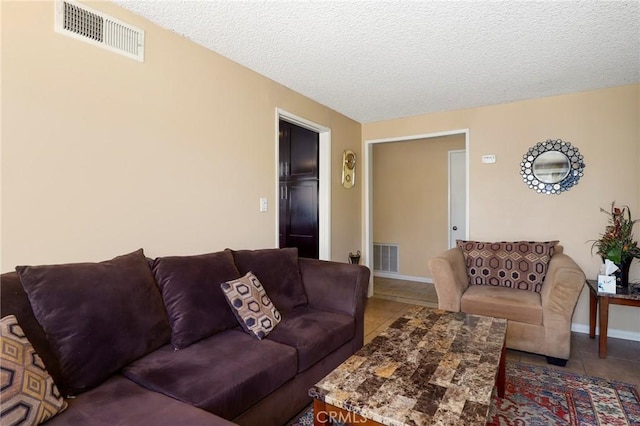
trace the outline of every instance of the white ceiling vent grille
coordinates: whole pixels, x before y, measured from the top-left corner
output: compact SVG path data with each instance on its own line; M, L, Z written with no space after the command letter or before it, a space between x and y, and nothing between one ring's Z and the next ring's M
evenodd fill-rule
M144 31L86 6L70 0L56 0L56 8L55 27L58 32L69 36L143 62L144 58Z

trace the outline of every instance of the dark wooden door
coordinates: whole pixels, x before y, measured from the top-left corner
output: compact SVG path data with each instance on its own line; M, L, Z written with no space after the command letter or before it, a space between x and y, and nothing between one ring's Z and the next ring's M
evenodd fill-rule
M280 247L298 247L300 257L319 258L318 193L318 185L319 141L318 134L312 131L281 120L279 124L280 137L279 150L280 209L279 226L279 233Z
M282 120L280 120L280 145L279 149L280 161L280 179L285 180L318 179L318 134L310 130L295 125Z

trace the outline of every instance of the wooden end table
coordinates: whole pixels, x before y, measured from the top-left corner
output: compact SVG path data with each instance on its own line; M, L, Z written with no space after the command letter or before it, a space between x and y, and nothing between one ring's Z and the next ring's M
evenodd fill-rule
M314 386L308 393L314 398L314 425L324 425L333 420L352 425L414 425L445 424L486 425L494 389L503 398L505 385L506 320L456 312L449 312L423 307L414 307Z
M598 292L597 280L586 280L590 291L590 329L589 334L590 338L595 338L596 320L599 305L599 358L606 358L607 354L607 338L609 310L609 305L622 305L640 307L640 283L630 284L628 289L618 288L616 294Z

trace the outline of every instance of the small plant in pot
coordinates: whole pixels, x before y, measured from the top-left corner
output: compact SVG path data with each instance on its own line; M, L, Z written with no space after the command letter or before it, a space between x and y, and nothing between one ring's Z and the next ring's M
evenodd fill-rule
M616 274L617 280L617 284L628 288L629 278L629 269L634 258L640 258L640 248L633 237L633 228L638 219L632 220L630 210L628 206L624 206L620 208L616 207L614 201L609 211L601 208L600 210L609 216L609 223L606 227L604 232L599 239L593 242L592 249L597 249L597 253L601 256L603 260L608 259L618 266L619 270Z

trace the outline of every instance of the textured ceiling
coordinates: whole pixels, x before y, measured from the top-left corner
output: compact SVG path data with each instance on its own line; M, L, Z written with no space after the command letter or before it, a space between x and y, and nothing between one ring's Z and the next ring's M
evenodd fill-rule
M221 1L141 1L115 0L119 5L354 119L363 123L438 111L459 109L640 82L640 0L632 1L459 2L455 1L282 1Z

